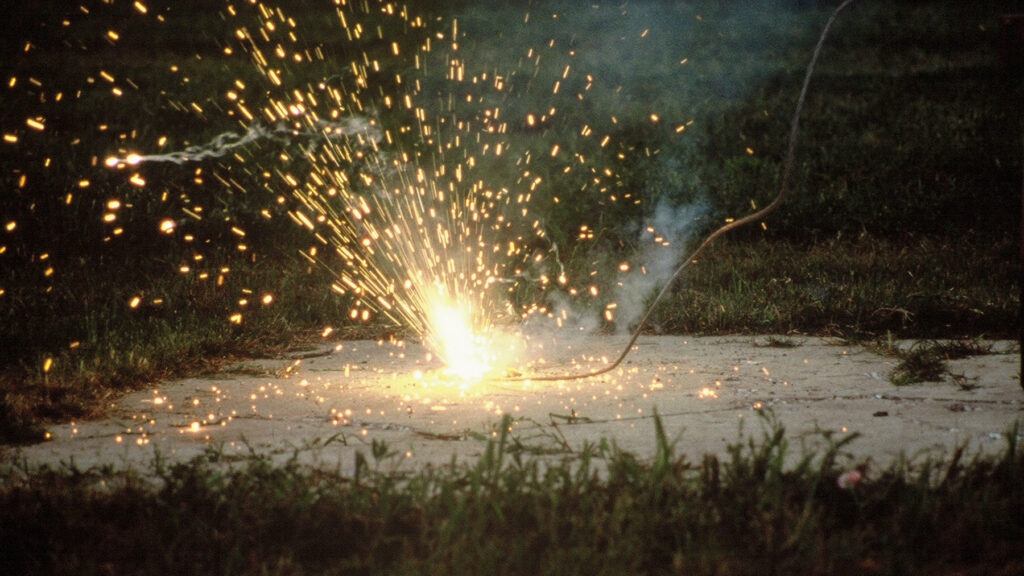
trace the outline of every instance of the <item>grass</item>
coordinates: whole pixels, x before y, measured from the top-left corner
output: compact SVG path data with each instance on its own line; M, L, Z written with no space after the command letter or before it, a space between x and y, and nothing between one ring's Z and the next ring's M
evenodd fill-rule
M982 343L975 340L955 340L957 341L941 342L935 344L937 351L947 360L953 360L988 354L992 353L992 345L987 343Z
M869 338L891 333L904 337L929 338L951 338L977 336L1010 337L1016 334L1018 302L1016 269L1006 266L1016 247L1010 242L994 245L978 239L938 240L934 238L898 241L868 236L853 239L839 238L809 244L775 240L726 240L714 247L691 269L652 317L652 331L660 333L802 333Z
M377 441L357 462L355 477L256 455L235 462L215 449L188 463L155 461L151 470L28 469L0 446L0 566L10 573L439 574L901 574L1024 574L1024 456L1014 429L1002 457L899 462L883 470L842 457L850 438L825 435L825 450L798 455L778 424L769 420L764 436L693 463L677 453L657 421L655 458L648 461L601 440L576 452L560 435L518 436L505 420L478 462L404 472L390 447ZM207 140L227 127L212 114L192 114L188 102L213 111L234 80L260 85L251 65L222 51L233 25L199 0L162 3L148 0L151 17L170 7L165 25L136 15L130 3L98 3L87 16L56 1L26 3L5 13L13 31L1 44L11 57L0 64L0 129L20 136L0 149L0 355L0 444L38 442L46 421L99 416L112 396L157 380L221 370L259 374L237 360L316 343L328 324L342 337L381 336L396 327L347 321L347 300L329 292L330 275L297 256L313 239L293 225L256 171L215 164L147 167L148 190L126 186L122 175L96 169L94 159L126 145L148 150L163 135L170 150ZM824 54L807 103L793 195L769 223L715 246L657 310L650 330L660 333L759 333L838 335L863 341L890 335L877 349L900 359L891 379L900 386L946 376L949 360L988 351L976 337L1016 335L1019 309L1018 209L1021 162L1018 104L1022 88L993 57L1000 1L858 3L840 20ZM593 4L549 0L532 4L529 26L522 7L462 1L416 3L422 10L461 18L468 65L530 79L501 104L507 119L557 106L560 115L538 130L511 122L508 147L533 152L529 171L545 180L531 206L576 278L591 278L603 296L586 303L601 311L616 288L618 264L641 251L640 229L659 207L705 206L701 230L763 204L773 193L796 88L825 10L717 2ZM281 0L301 22L299 33L344 61L359 49L376 56L390 47L371 38L357 47L343 41L328 3ZM519 187L523 166L481 158L477 169L494 186ZM551 295L527 285L514 295L516 303L542 301ZM575 69L557 96L547 90L568 61ZM290 69L297 83L336 73L326 70ZM579 136L582 123L612 139L609 147ZM577 100L584 70L597 78L591 97ZM100 70L116 77L124 95L114 100ZM933 339L903 351L890 341L909 337ZM25 118L46 115L46 132L28 131ZM174 235L160 234L156 223L169 216L179 223ZM113 223L103 221L110 198L124 204ZM535 68L521 57L531 47L544 57ZM768 338L763 346L792 347L793 338ZM471 116L480 110L456 100L454 112ZM547 154L556 142L575 164ZM427 92L452 88L428 76ZM597 231L595 238L578 238L582 223ZM270 146L251 157L269 166ZM409 71L384 66L379 78ZM203 205L202 219L181 215ZM867 477L849 486L853 470Z
M891 383L901 386L926 382L940 382L947 371L945 361L936 347L928 346L915 346L910 350L901 354L899 363L893 370L890 376Z
M96 169L92 159L132 143L146 149L165 134L169 149L202 142L226 128L211 115L198 116L170 103L198 102L209 110L236 78L259 85L251 64L222 52L232 25L200 3L175 2L162 26L135 14L129 3L97 6L87 17L55 1L15 8L9 18L35 48L3 65L3 77L20 77L18 87L0 90L0 127L20 134L19 144L0 147L0 181L11 193L0 196L0 222L17 221L17 228L0 236L0 442L38 439L38 422L99 414L108 396L163 378L207 371L229 359L277 352L329 326L366 334L345 317L348 300L329 293L329 275L296 256L313 240L292 224L257 175L212 162L197 179L192 167L154 166L144 171L154 190L127 187L123 175ZM888 332L904 337L1010 336L1017 328L1019 265L1017 257L1018 195L1021 155L1015 107L1020 91L994 57L1000 3L936 1L893 4L859 3L841 18L825 52L807 104L794 193L763 230L750 232L715 247L657 312L652 331L664 333L796 333L871 337ZM799 77L826 11L710 3L588 7L552 0L533 9L530 25L523 23L522 7L426 2L422 9L459 18L467 35L462 50L471 64L534 80L501 104L507 118L556 105L562 112L541 130L510 123L509 146L535 152L530 171L548 183L537 191L533 209L577 278L593 278L604 296L582 303L602 311L617 282L617 266L641 250L639 230L660 203L676 207L698 202L709 208L702 228L760 205L772 194ZM348 58L328 3L287 2L305 39ZM592 97L576 100L578 76L570 76L557 96L546 89L568 63L597 77ZM481 159L479 169L492 185L517 187L521 166ZM523 286L513 297L517 305L550 297L535 286ZM554 143L586 160L570 166L546 153ZM578 134L583 122L613 140L607 148ZM524 64L522 53L551 41L539 66ZM24 128L26 116L46 115L47 131L37 134ZM125 94L115 101L98 71L116 76ZM111 197L125 204L113 224L101 220ZM180 222L174 237L158 233L157 223L167 216ZM86 87L73 102L53 103L53 90L69 94ZM593 240L576 237L581 223L599 231ZM182 216L182 209L205 206L202 220ZM358 47L374 54L389 48L371 40ZM114 27L122 33L116 45L102 39ZM367 328L375 336L395 329L378 324ZM258 304L264 293L274 296L273 306ZM644 199L639 204L621 201L626 193ZM10 51L23 51L21 40L10 39ZM456 104L467 115L478 104ZM239 183L223 187L217 176ZM232 227L248 231L240 241Z
M756 341L752 344L757 347L788 349L795 348L801 346L803 343L790 338L776 336L770 335L761 340Z
M868 349L884 355L897 358L899 362L890 374L890 380L894 385L901 386L930 382L940 382L947 374L964 390L969 390L974 388L965 375L949 372L947 361L992 353L992 345L972 339L947 340L943 341L927 340L918 341L908 347L900 345L889 332L886 337L865 343Z
M144 284L111 286L105 282L76 284L80 291L67 297L93 302L86 313L53 316L51 326L23 325L16 319L37 317L39 301L53 296L10 302L4 310L9 323L0 332L0 340L10 357L0 376L0 442L31 442L43 439L38 423L62 419L93 417L102 413L111 396L157 381L195 374L210 374L240 359L279 355L294 348L320 343L325 326L336 326L329 338L379 337L387 332L384 327L349 324L344 309L331 294L317 288L319 282L328 282L324 273L306 269L277 274L236 270L236 277L225 281L226 286L216 286L217 279L173 278L158 287ZM254 301L250 309L244 309L242 324L232 324L224 314L235 306L238 296ZM135 309L126 305L137 293L147 299ZM239 284L263 287L262 291L247 295ZM263 305L260 301L262 292L274 295L272 305Z
M511 451L516 442L507 417L476 461L404 472L387 446L377 442L370 454L357 455L355 476L303 466L294 460L279 466L258 455L227 462L215 448L187 463L171 464L157 459L150 470L122 471L67 467L32 472L6 467L0 487L0 565L17 574L456 574L1018 574L1024 567L1024 452L1017 443L1018 429L1007 431L1007 447L1000 456L968 459L961 449L945 460L899 461L884 469L853 462L843 453L854 437L822 433L826 448L817 454L801 454L790 443L783 428L768 415L761 435L738 439L721 458L710 454L695 462L679 455L655 418L656 453L652 459L640 458L601 440L567 456L541 458Z

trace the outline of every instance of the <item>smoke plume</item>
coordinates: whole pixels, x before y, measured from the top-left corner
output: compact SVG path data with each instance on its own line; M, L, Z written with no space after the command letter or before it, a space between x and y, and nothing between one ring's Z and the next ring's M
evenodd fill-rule
M658 204L650 221L643 227L640 239L642 247L634 258L630 272L617 286L614 300L617 302L616 333L627 333L643 314L654 291L668 281L687 253L694 233L700 229L699 221L711 211L708 204L702 201L675 207L666 200Z

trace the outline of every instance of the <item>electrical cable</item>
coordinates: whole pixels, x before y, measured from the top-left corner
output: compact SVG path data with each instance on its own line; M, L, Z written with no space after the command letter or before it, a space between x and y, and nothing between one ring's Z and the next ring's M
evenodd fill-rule
M776 210L785 198L790 178L799 131L799 122L812 76L823 45L834 22L842 11L856 0L844 0L833 12L823 28L808 65L793 117L790 126L787 150L778 192L772 202L760 210L722 226L707 236L699 246L687 257L666 282L646 311L632 333L628 343L614 362L599 369L573 374L563 374L516 376L501 378L506 381L553 381L585 379L605 374L617 368L629 354L657 305L669 291L685 269L716 239L736 229L761 220Z

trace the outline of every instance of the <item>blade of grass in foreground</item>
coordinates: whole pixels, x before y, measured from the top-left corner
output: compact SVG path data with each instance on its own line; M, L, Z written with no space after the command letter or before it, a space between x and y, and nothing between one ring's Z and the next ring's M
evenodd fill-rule
M279 466L261 454L227 465L215 449L188 463L169 465L158 460L149 472L65 468L36 470L7 466L0 479L0 564L12 573L225 574L389 573L488 574L732 574L1019 573L1024 567L1024 453L1017 444L1019 428L1010 429L1003 455L965 461L963 449L945 461L901 462L883 470L851 466L842 450L853 438L822 433L824 448L816 453L793 454L781 423L767 415L761 436L739 438L721 458L711 454L694 464L676 452L656 418L657 453L651 462L604 442L590 445L582 453L560 458L531 457L509 451L516 441L508 418L475 462L395 474L386 462L395 457L386 445L375 445L371 455L362 457L358 478L300 465L296 459Z

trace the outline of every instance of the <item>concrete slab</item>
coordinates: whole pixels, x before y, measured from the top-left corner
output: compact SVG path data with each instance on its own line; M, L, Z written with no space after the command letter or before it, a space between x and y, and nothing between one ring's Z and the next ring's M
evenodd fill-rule
M156 451L171 461L187 460L214 445L228 455L258 451L283 460L297 455L302 461L351 471L357 449L367 453L373 440L386 440L404 466L449 463L453 456L465 461L479 456L505 414L513 416L516 449L558 457L604 437L643 455L652 455L655 443L652 418L656 408L680 450L694 457L707 452L721 452L744 424L747 432L759 432L758 410L772 409L795 441L820 429L863 434L849 449L853 454L883 464L900 455L938 454L964 442L973 451L999 451L1006 446L1001 434L1024 415L1024 394L1017 380L1018 360L1010 342L994 342L993 353L952 362L945 381L896 388L886 377L897 362L864 349L817 338L795 339L799 346L788 348L754 346L764 337L663 337L643 337L623 367L601 378L559 382L512 382L493 380L468 386L443 376L418 344L352 341L324 348L317 358L250 361L218 376L161 383L116 400L105 419L51 427L51 441L20 450L17 455L33 466L74 461L78 466L105 465L145 467ZM568 366L597 368L626 342L624 337L582 336L531 343L535 351L543 347L544 361L535 361L532 370L558 372Z

